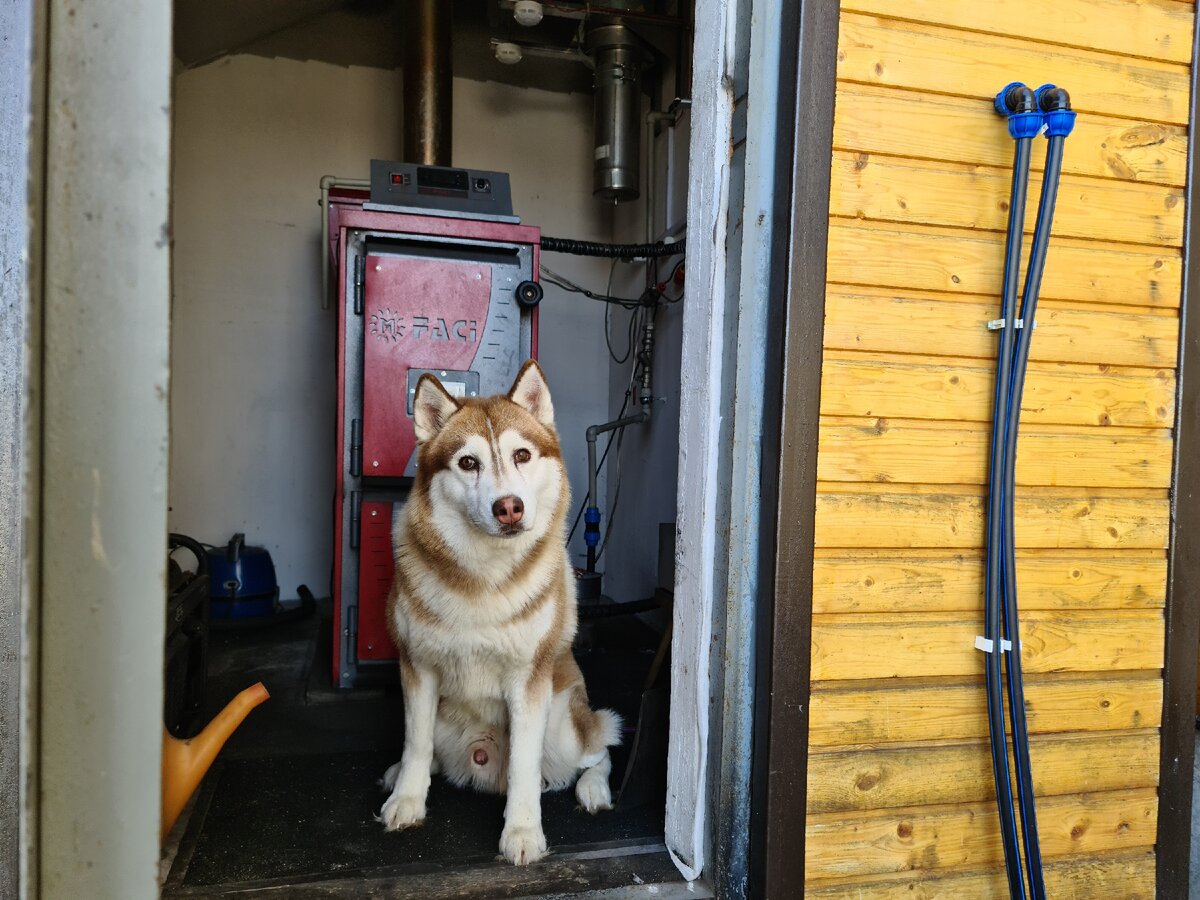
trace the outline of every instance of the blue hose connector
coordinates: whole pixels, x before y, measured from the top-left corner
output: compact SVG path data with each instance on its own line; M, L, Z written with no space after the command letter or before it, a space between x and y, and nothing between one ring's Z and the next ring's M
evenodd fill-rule
M1039 109L1044 109L1043 103L1048 102L1049 96L1051 91L1056 91L1060 97L1066 95L1066 92L1058 88L1054 83L1045 83L1035 90L1035 99Z
M1037 104L1045 119L1047 137L1064 137L1070 134L1075 124L1076 113L1071 110L1069 94L1064 90L1052 84L1045 84L1038 88L1036 95Z
M1012 114L1008 119L1008 128L1010 135L1013 139L1026 139L1036 137L1042 127L1044 119L1042 112L1022 112Z
M997 113L1002 116L1007 116L1018 110L1011 104L1015 104L1018 95L1016 89L1022 89L1026 86L1020 82L1012 82L1004 86L994 99L994 106Z
M995 97L994 106L999 114L1007 117L1010 136L1015 140L1033 138L1039 133L1043 124L1043 117L1034 92L1021 82L1012 82L1005 86Z
M601 519L601 514L599 508L590 506L585 509L584 517L585 525L584 539L586 545L593 548L599 545L600 538L600 533L599 526Z
M1071 110L1057 110L1045 114L1046 130L1047 137L1061 136L1065 137L1072 132L1076 118L1076 113Z

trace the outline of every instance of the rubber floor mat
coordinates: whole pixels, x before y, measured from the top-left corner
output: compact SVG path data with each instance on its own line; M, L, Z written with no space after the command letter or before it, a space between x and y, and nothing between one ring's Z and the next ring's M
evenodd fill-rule
M374 751L235 759L219 762L206 780L170 879L185 886L211 886L263 880L296 879L399 866L414 872L495 858L503 822L504 797L454 788L437 775L433 779L424 826L390 834L373 817L386 797L377 780L396 758L395 753ZM543 824L552 852L579 849L581 845L638 839L662 840L664 811L656 805L590 815L578 808L572 789L542 795ZM614 793L627 754L614 755Z

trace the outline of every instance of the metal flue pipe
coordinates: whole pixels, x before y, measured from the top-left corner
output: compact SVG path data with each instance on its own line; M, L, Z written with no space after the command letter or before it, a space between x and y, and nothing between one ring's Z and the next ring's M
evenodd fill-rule
M403 97L404 111L403 146L406 161L430 165L451 166L452 90L452 4L441 0L409 0L404 5L407 11L403 76Z
M612 203L629 201L639 197L639 165L641 130L641 74L645 61L641 44L624 24L616 22L596 26L587 35L586 46L594 66L594 195Z

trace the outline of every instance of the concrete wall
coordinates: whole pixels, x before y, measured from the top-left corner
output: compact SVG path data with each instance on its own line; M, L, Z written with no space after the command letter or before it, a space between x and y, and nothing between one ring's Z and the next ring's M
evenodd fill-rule
M172 389L171 528L216 543L238 530L271 549L285 598L306 582L319 595L327 593L332 549L330 531L333 473L335 319L320 307L318 178L325 173L364 178L370 157L400 158L400 74L389 71L240 55L178 74L175 90L173 368ZM591 98L586 95L544 92L455 79L454 163L511 172L516 212L551 235L609 240L612 214L591 198ZM552 382L570 477L580 500L586 487L584 428L608 414L608 372L602 334L603 305L548 287L541 311L541 357ZM607 263L566 257L547 257L552 268L589 286L604 284Z

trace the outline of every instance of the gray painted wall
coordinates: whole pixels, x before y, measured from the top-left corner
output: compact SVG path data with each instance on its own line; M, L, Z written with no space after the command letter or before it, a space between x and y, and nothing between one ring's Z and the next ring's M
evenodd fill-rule
M19 871L20 695L20 598L22 547L21 458L23 423L25 335L27 308L27 174L29 167L30 58L32 22L31 6L24 2L0 3L0 199L0 268L0 799L0 897L17 897Z
M399 158L400 74L393 71L237 55L178 75L175 86L171 528L210 542L221 543L237 530L271 549L285 598L305 582L320 596L328 591L332 543L335 323L333 314L320 308L318 179L324 174L364 178L370 157ZM592 199L591 97L455 79L454 164L510 172L515 210L526 221L555 236L611 240L612 210ZM602 305L548 285L540 319L540 356L551 383L569 475L578 500L586 490L585 428L606 418L609 401ZM546 253L543 261L567 277L603 290L608 262ZM582 528L573 545L582 552Z

